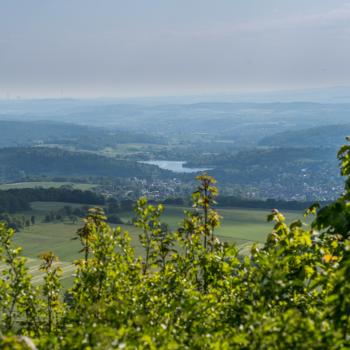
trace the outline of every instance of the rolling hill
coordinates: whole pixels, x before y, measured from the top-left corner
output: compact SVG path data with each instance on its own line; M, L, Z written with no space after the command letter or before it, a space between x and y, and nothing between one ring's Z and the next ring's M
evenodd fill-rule
M26 176L33 176L37 175L44 176L77 176L75 177L88 176L133 177L145 178L150 177L164 177L171 176L170 172L161 169L156 166L140 163L133 161L115 159L115 158L101 156L93 153L81 152L75 152L54 148L38 147L19 148L6 148L0 149L0 180L4 181L9 180L14 181L21 179Z
M91 150L96 150L107 147L112 147L118 144L131 143L136 143L155 144L164 142L164 140L158 136L144 134L137 132L114 130L69 123L63 123L51 121L16 121L0 120L0 147L10 147L27 146L51 144L63 145L66 147L73 147L78 149Z
M304 129L302 130L281 132L271 136L263 138L260 142L260 146L281 147L327 147L338 148L341 144L345 143L345 137L350 135L350 124L340 124L338 125L330 125Z

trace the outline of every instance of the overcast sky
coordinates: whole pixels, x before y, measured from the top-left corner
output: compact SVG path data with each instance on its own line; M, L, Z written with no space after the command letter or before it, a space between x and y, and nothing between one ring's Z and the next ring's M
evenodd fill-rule
M350 1L339 0L5 0L0 0L0 97L20 95L24 97L69 96L140 96L227 92L350 85Z

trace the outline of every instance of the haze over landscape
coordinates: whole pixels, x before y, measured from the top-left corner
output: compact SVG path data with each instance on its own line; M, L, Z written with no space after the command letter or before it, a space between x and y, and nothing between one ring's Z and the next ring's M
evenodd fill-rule
M1 3L0 24L0 93L2 97L100 97L105 96L122 97L224 93L299 89L350 85L349 58L350 5L348 1L340 0L279 1L271 0L230 1L220 0L219 4L206 0L184 0L165 2L160 0L136 1L105 0L98 3L92 0L60 1L45 2L40 0L25 2L19 0L5 1Z
M350 1L340 0L216 0L136 1L94 0L3 0L0 4L0 349L38 350L171 349L350 349L350 238L350 44Z

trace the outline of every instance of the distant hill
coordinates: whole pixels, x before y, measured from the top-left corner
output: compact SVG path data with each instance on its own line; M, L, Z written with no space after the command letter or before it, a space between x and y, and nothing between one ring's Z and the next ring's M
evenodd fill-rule
M345 143L345 137L350 135L350 124L344 124L340 125L333 125L323 126L295 131L289 131L283 132L264 138L259 142L260 146L285 147L329 147L336 148Z
M156 166L144 164L132 161L120 160L84 152L73 152L55 148L33 147L35 148L6 148L0 149L0 180L4 181L9 180L14 181L19 180L28 176L85 176L136 177L140 178L159 177L164 177L171 176L170 172L160 169Z
M316 125L323 126L331 124L345 124L349 122L350 104L315 103L307 102L272 103L206 103L153 105L145 104L121 104L111 102L102 104L91 101L82 101L54 108L58 102L47 101L42 107L49 112L39 110L28 104L28 111L23 112L25 105L19 104L22 108L18 109L4 106L0 103L0 119L7 120L48 120L100 127L102 125L110 130L114 129L128 131L132 141L132 134L161 135L169 139L176 139L181 141L218 143L229 142L237 148L248 146L256 146L261 139L281 132L311 128Z
M68 123L63 123L47 121L14 121L0 120L0 147L31 146L41 144L58 144L68 146L72 146L83 149L92 150L113 146L124 143L160 143L164 141L161 138L156 136L127 131L111 130L95 127L79 125Z

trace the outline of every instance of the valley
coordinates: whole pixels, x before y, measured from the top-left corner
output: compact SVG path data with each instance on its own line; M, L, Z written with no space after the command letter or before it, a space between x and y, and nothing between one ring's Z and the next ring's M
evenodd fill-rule
M3 103L0 127L3 136L0 141L0 198L4 194L5 206L0 214L19 229L14 241L23 248L33 267L40 252L51 250L60 257L64 266L63 282L67 285L71 282L71 265L79 256L79 240L73 240L89 207L97 205L79 203L79 193L70 203L55 201L60 191L70 198L69 191L89 191L98 197L86 196L92 200L103 198L103 205L112 226L119 225L130 233L136 254L143 255L144 251L138 239L140 232L132 223L134 215L132 208L139 197L145 196L153 203L164 202L166 208L162 220L171 230L180 226L184 209L190 208L190 196L195 186L195 176L206 171L218 180L220 192L218 199L222 225L215 231L220 240L236 244L243 255L247 253L254 242L263 243L271 230L271 225L265 221L270 209L279 208L286 212L289 222L301 218L303 211L314 201L320 201L324 204L338 196L343 191L343 183L337 168L336 152L350 128L346 123L350 105L344 104L292 103L213 103L153 105L118 104L76 100L74 104L63 101L48 101L40 104L18 101L9 110ZM15 209L9 215L6 208L7 195L52 198L48 201L31 202L26 211ZM315 117L319 121L320 127L312 127ZM49 196L39 191L52 191Z

